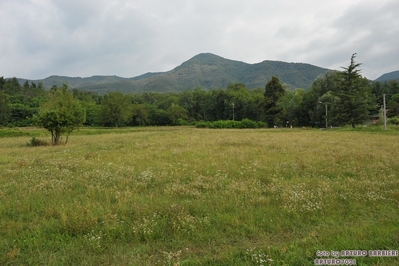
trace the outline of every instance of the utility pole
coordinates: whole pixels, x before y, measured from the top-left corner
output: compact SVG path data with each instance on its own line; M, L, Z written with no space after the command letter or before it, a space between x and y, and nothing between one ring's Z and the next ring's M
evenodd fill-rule
M235 119L234 114L234 102L232 103L233 113L233 123Z
M325 116L326 130L328 127L328 110L327 112L328 108L327 110L327 104L325 104L325 108L326 118Z
M327 103L324 103L325 104L325 126L327 130L328 127L328 112ZM324 102L319 102L320 104L324 104L322 103Z
M386 105L385 94L383 94L383 107L384 123L384 130L388 129L387 128L387 123L386 119L387 121L386 114Z

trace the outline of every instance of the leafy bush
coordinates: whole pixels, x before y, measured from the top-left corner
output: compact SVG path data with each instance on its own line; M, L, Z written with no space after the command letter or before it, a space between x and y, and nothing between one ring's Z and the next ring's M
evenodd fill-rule
M266 122L258 121L257 123L259 128L267 128L268 126Z
M207 122L201 121L196 123L195 126L198 128L215 128L220 129L225 128L255 128L266 127L268 123L262 122L256 122L249 119L243 119L242 121L224 120L220 120L211 122Z
M185 126L189 125L189 122L181 118L178 118L176 124L180 126Z
M399 125L399 117L395 116L396 117L389 118L387 122L390 124L397 125Z
M240 124L240 128L258 128L258 123L249 119L243 119Z
M29 133L20 131L21 130L15 129L0 129L0 138L3 137L14 137L25 136L29 135Z
M37 137L32 137L32 138L27 144L27 146L35 147L36 146L48 146L49 144L48 142L35 138Z
M218 121L212 122L212 123L215 129L216 128L233 128L235 127L235 123L237 123L237 122L230 120L220 120Z
M205 128L209 127L207 122L204 121L200 121L198 122L194 125L198 128Z

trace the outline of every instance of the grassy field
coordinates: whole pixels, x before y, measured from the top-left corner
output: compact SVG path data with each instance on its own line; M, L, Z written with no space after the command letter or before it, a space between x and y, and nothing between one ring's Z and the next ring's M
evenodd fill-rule
M66 146L26 147L30 136L44 136L44 131L29 129L23 134L0 138L0 265L314 265L320 251L365 250L399 250L399 135L348 131L295 130L234 130L197 129L188 127L166 127L162 128L99 129L83 130L71 136ZM356 265L399 265L399 257L367 257L345 257L356 260Z

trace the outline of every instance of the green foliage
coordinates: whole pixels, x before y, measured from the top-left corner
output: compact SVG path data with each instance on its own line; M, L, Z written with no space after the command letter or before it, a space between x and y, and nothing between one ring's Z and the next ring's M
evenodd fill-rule
M305 94L305 90L303 89L298 89L294 91L288 91L278 100L277 105L282 109L279 115L279 120L286 124L294 126L298 126L299 122L298 113L299 115L301 105Z
M210 126L210 124L211 122L200 121L195 124L196 128L209 128Z
M39 105L44 99L45 92L43 88L33 83L30 84L26 81L22 87L19 83L17 79L13 78L6 80L2 79L0 82L0 124L11 126L27 126L32 125L32 116L37 113Z
M392 72L383 74L383 75L376 79L376 81L380 82L389 81L398 81L399 83L399 71L394 71Z
M132 109L132 113L134 122L139 125L142 126L148 125L150 121L149 118L149 109L147 105L145 104L133 104Z
M395 116L399 116L399 93L391 96L388 102L387 106L388 112L387 110L387 115L388 117Z
M356 54L352 54L350 66L342 68L345 70L341 74L341 80L339 89L334 94L339 97L340 100L336 103L339 113L337 114L340 124L350 124L353 128L358 124L362 124L364 120L368 119L371 102L369 97L371 92L368 80L364 78L360 75L360 70L358 67L362 64L358 63L355 63Z
M24 137L22 136L34 137L45 136L47 133L41 129L27 128L0 128L0 138L15 137Z
M149 120L151 121L151 125L162 126L171 125L172 121L171 123L170 117L167 111L153 107L152 107L149 112Z
M27 144L27 146L33 147L40 146L46 146L51 145L48 142L41 140L35 137L32 137L30 141Z
M271 79L272 75L276 75L280 77L282 83L286 84L293 89L296 88L308 88L317 76L326 72L328 70L313 65L300 63L290 63L275 61L265 61L255 64L249 64L242 62L226 59L216 55L206 53L195 56L169 72L148 73L134 78L123 78L115 76L96 76L85 78L76 78L57 76L52 76L45 79L41 80L48 89L53 85L60 86L64 83L68 83L72 87L80 90L91 91L101 94L105 94L111 91L117 91L125 93L164 92L181 92L188 89L192 90L198 87L208 90L220 88L225 88L231 83L241 82L251 89L264 87L266 81Z
M177 125L179 119L184 120L188 119L187 112L188 111L184 108L178 105L173 103L167 110L168 113L172 124Z
M359 125L377 114L382 104L382 94L386 94L386 99L388 110L388 117L399 116L399 83L395 81L371 83L360 76L359 64L355 63L353 56L350 67L344 68L343 72L331 71L317 78L309 89L288 90L284 85L280 84L285 92L281 97L275 98L269 97L269 104L276 101L275 105L266 106L266 91L260 88L250 89L243 83L229 83L225 89L221 88L207 91L197 87L193 90L185 90L179 93L173 92L148 92L131 94L109 93L103 96L95 93L74 89L72 91L74 98L79 100L81 107L86 110L86 119L83 125L94 126L138 126L155 125L159 126L176 125L189 125L201 120L206 121L233 120L240 121L246 119L258 122L269 120L268 125L303 127L324 127L326 118L329 124L335 127L354 123ZM38 113L39 107L46 99L46 92L41 82L37 84L23 80L22 87L15 78L9 79L0 78L0 124L7 126L32 126L34 121L32 117ZM98 87L102 82L117 81L118 77L93 77ZM183 67L191 66L197 68L197 63L204 59L196 58L193 62ZM63 77L53 77L56 85ZM54 85L49 91L53 93L59 88ZM217 65L218 59L211 56L205 60L212 59ZM158 75L144 75L141 80ZM78 81L74 79L69 79L76 85ZM80 79L89 83L89 79ZM348 84L352 86L349 91ZM355 74L347 74L348 71ZM327 114L325 109L327 104Z
M259 126L257 122L247 119L242 119L244 120L240 121L239 128L258 128Z
M264 106L263 104L266 120L270 128L274 125L279 125L278 116L283 110L283 108L282 107L278 105L278 101L284 96L285 92L285 90L280 82L278 77L274 76L273 76L271 80L267 83L265 87L264 98Z
M191 124L187 121L181 118L179 118L178 117L177 122L176 124L180 126L187 126Z
M210 128L221 129L242 128L240 129L249 128L258 128L267 127L267 124L263 122L257 122L247 119L243 119L242 121L224 120L220 120L211 122L199 121L194 125L198 128Z
M32 118L38 111L38 107L31 107L28 105L21 103L15 103L13 104L9 104L10 109L11 113L10 120L12 125L15 126L19 126L23 127L24 126L28 126L32 124Z
M11 115L11 109L9 106L9 96L2 91L0 91L0 125L5 125L6 123L9 119Z
M375 101L377 90L372 91L369 80L361 76L359 67L361 64L355 62L356 54L352 54L349 67L343 67L343 72L329 72L315 80L311 88L304 94L302 105L299 109L299 126L309 126L324 127L326 118L329 125L336 126L350 125L352 127L363 124L365 121L370 119L370 114L374 114L378 109ZM327 105L327 113L324 107Z
M128 123L132 118L132 106L129 97L125 96L120 92L111 92L104 96L101 106L100 115L100 121L104 124L112 124L117 128L119 124Z
M399 117L397 116L390 118L386 121L390 124L397 125L399 125Z
M39 112L34 118L36 124L45 128L51 133L53 146L61 143L61 135L66 134L65 144L67 143L69 134L76 128L84 123L85 119L85 110L81 106L78 100L74 99L72 93L68 89L68 85L64 84L61 88L51 91L48 95L47 101L42 105L40 107Z
M105 134L81 135L66 147L48 147L28 148L20 143L24 138L1 138L0 189L0 265L282 265L314 265L318 250L396 250L398 245L399 214L397 208L399 193L399 181L397 177L399 162L394 155L399 148L398 131L394 134L360 132L360 127L343 131L297 130L202 130L184 127L148 127L144 128L86 128L71 134L85 134L91 131ZM398 257L368 257L356 257L357 265L397 265Z

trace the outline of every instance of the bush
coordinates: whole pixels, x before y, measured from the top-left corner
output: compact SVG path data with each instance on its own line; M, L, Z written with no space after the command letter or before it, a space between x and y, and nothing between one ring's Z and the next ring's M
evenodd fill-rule
M267 128L268 126L266 122L258 121L257 123L259 128Z
M254 121L247 119L243 119L240 124L240 128L258 128L258 123Z
M188 124L190 123L185 120L181 118L178 118L177 121L177 125L181 126L185 126L190 125Z
M220 120L211 122L207 122L201 121L196 123L195 126L198 128L215 128L219 129L228 128L253 128L266 127L267 125L266 123L262 122L256 122L249 119L243 119L242 121L224 120Z
M399 125L399 117L395 116L395 117L390 118L386 121L390 124L397 125Z
M27 146L33 147L38 146L48 146L49 144L48 142L35 138L37 137L32 137L32 138L27 144Z
M232 128L236 127L235 124L240 122L236 122L231 120L220 120L218 121L212 122L212 123L214 126L214 128Z
M194 125L198 128L205 128L209 127L207 122L204 121L200 121L198 122Z

